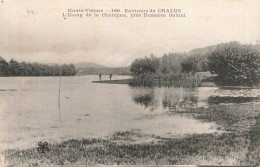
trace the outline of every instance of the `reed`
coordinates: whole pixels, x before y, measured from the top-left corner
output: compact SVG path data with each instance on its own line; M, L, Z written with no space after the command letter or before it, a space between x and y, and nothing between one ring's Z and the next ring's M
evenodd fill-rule
M155 86L162 87L160 86L167 87L177 87L194 88L199 86L201 82L202 78L199 74L191 74L187 73L175 74L162 75L158 74L153 74L145 73L137 76L134 76L132 80L130 81L129 85L132 86L136 86L153 87L157 87Z

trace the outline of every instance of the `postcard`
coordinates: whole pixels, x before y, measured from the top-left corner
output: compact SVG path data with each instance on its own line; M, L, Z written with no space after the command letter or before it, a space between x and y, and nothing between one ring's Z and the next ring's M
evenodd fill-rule
M256 166L260 165L260 25L260 0L139 0L36 0L0 0L0 166L115 166L119 165L138 166L190 165L195 166Z

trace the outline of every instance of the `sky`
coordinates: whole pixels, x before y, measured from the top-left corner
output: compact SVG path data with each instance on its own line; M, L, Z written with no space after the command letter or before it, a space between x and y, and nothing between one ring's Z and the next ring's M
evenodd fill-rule
M125 0L39 0L3 0L0 6L0 56L8 60L12 58L19 61L46 63L70 63L91 62L111 67L128 66L135 59L154 54L159 57L165 53L174 52L186 52L194 49L225 42L236 41L247 44L251 43L255 44L260 42L260 1L232 0L133 0L129 1ZM61 13L66 13L69 8L76 9L102 9L106 11L113 9L139 9L143 10L158 9L181 9L186 14L186 18L136 18L132 19L128 18L69 18L64 19Z

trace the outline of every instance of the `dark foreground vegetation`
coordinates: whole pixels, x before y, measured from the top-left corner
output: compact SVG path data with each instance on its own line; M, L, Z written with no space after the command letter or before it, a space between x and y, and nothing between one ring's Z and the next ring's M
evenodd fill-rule
M222 132L210 134L197 134L191 135L181 138L162 138L159 136L147 136L153 139L151 142L142 143L137 141L148 135L142 134L140 130L136 129L122 132L117 132L105 139L92 139L70 140L55 144L50 144L50 151L43 154L38 154L36 148L21 150L8 150L4 152L6 162L13 165L29 165L33 166L40 165L90 165L103 164L108 165L117 164L121 165L125 164L136 165L154 165L158 164L163 165L183 164L218 165L259 165L260 138L259 134L260 115L259 110L260 104L248 103L247 104L229 105L213 105L208 108L200 108L183 111L169 111L164 114L171 116L178 114L193 117L199 120L209 122L215 121Z
M68 64L60 65L50 65L35 63L30 63L22 62L20 63L14 60L13 59L8 62L2 58L0 56L0 76L61 76L59 75L66 76L76 75L76 70L73 64L72 64L66 65Z
M241 86L258 87L260 82L260 45L243 45L236 42L229 42L231 43L220 44L201 53L197 52L181 53L172 53L166 54L162 57L158 58L153 55L143 58L135 60L132 64L130 69L133 76L133 80L130 84L133 86L178 86L197 87L206 76L198 76L198 72L204 72L209 71L213 74L212 81L221 86Z

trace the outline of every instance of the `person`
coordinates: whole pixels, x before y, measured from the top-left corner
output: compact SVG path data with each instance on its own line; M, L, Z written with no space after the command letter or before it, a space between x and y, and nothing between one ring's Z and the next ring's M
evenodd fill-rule
M99 75L99 79L101 83L101 78L102 74L101 72Z
M112 74L109 74L109 78L111 81L112 75Z

